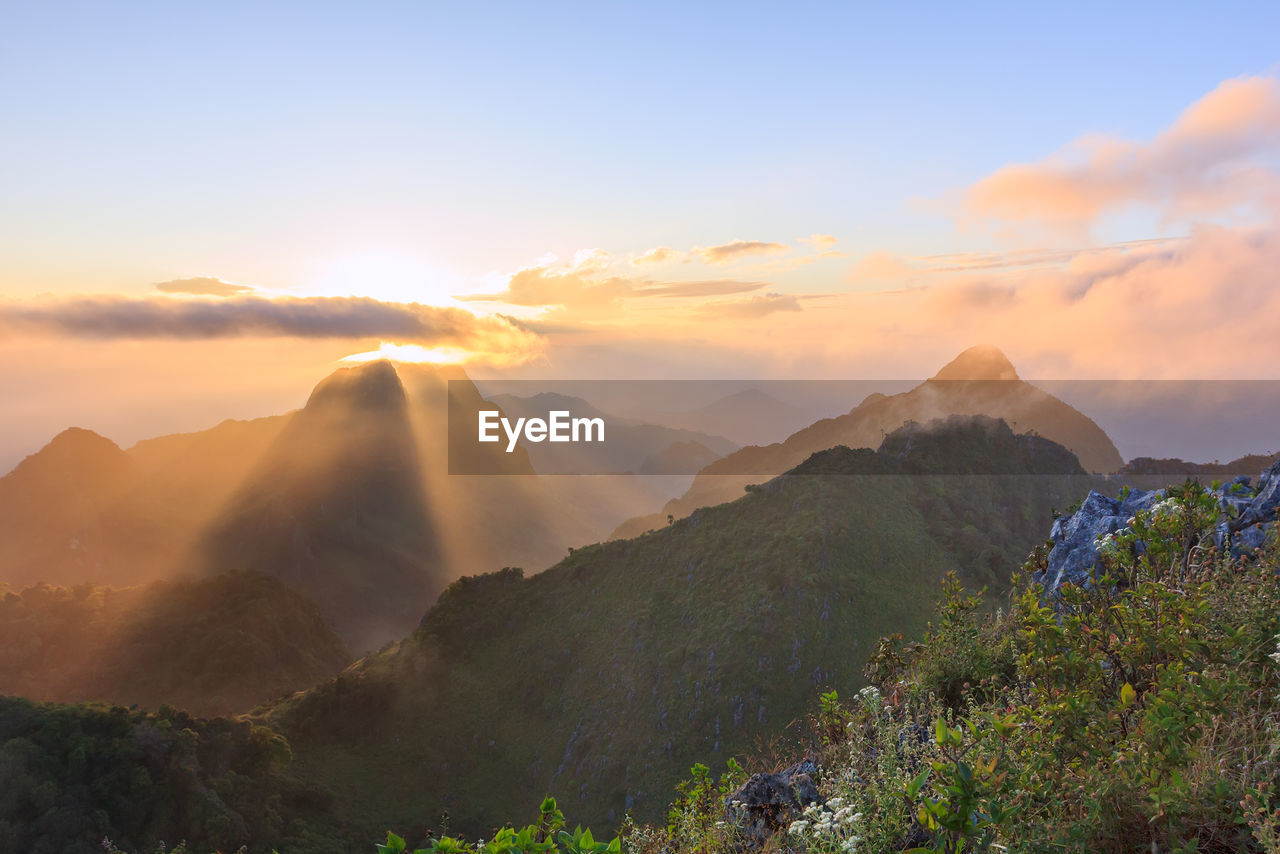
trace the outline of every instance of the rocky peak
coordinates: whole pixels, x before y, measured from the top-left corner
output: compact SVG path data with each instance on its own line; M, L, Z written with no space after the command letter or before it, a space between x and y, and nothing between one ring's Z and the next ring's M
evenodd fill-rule
M968 348L937 372L932 379L938 381L1016 381L1020 379L1014 366L998 347L979 345Z
M304 409L313 410L340 407L349 408L354 411L375 410L403 410L406 405L405 391L394 366L388 360L380 360L353 367L340 369L316 385Z

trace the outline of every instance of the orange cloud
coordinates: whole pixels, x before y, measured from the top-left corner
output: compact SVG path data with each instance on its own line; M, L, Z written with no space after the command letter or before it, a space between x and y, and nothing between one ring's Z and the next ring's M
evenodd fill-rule
M662 264L681 259L681 253L669 247L664 246L660 246L649 250L631 261L632 264L638 266Z
M1101 136L1085 137L1068 146L1062 153L1038 162L1008 165L968 188L962 200L961 220L1035 225L1056 232L1083 234L1102 216L1136 205L1154 206L1169 221L1208 217L1245 208L1273 217L1280 208L1280 181L1273 155L1280 144L1280 81L1273 77L1246 77L1227 80L1187 109L1171 126L1146 143Z
M229 283L215 277L193 277L162 282L155 285L156 290L163 293L210 296L232 296L251 292L255 289L248 286Z
M719 279L676 282L660 282L616 276L594 277L596 270L576 265L568 268L534 267L519 271L511 276L506 289L499 292L459 296L459 300L470 301L501 302L511 305L531 307L558 306L573 309L599 309L618 305L623 299L661 297L680 298L714 296L750 292L765 286L766 282Z
M799 238L799 242L806 244L819 251L829 249L839 241L833 235L816 233L804 238Z
M727 243L708 247L695 247L691 254L708 264L715 265L725 265L751 256L782 254L790 251L790 247L781 243L752 240L735 240Z
M517 306L537 307L554 305L584 307L597 307L615 304L633 291L633 283L626 278L612 277L601 279L593 278L590 271L583 272L573 268L554 268L546 266L538 266L521 270L512 275L504 291L481 294L461 295L455 298L464 301L499 302Z

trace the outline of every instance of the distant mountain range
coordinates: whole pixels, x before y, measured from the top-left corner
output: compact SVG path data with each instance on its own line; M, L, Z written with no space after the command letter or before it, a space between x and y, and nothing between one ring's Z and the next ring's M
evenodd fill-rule
M1254 473L1264 470L1280 459L1280 453L1273 454L1249 454L1227 462L1199 463L1189 462L1175 458L1162 458L1138 457L1126 463L1118 472L1123 475L1168 477L1177 475L1234 477L1240 475L1247 475L1252 477Z
M904 393L892 395L872 394L845 415L818 421L773 445L746 447L706 466L683 496L668 502L661 512L632 519L620 526L612 535L622 539L665 524L667 515L680 519L699 507L712 506L737 497L746 485L758 483L799 464L812 454L839 445L876 448L887 434L909 422L923 422L952 415L984 415L1005 420L1020 432L1035 432L1072 450L1088 472L1114 473L1124 463L1110 439L1092 420L1067 404L1020 379L1012 363L996 348L977 346L964 351L929 380Z
M226 421L206 431L148 439L125 451L89 430L68 429L0 480L0 581L16 593L35 583L124 587L162 579L204 579L243 570L276 579L312 602L352 654L373 650L408 633L451 580L516 565L536 571L559 561L570 547L661 529L698 509L738 499L750 487L839 446L870 449L902 426L959 413L1003 417L1018 433L1033 432L1073 450L1088 471L1114 471L1122 463L1108 437L1086 416L1024 381L998 349L969 349L920 386L893 396L872 395L845 415L817 421L774 445L738 448L724 436L609 416L616 443L604 451L603 466L654 475L703 468L686 493L655 514L641 515L663 500L645 477L537 477L535 461L547 462L547 444L518 448L510 455L494 445L475 451L505 477L451 475L446 436L450 430L472 431L480 408L510 409L516 417L562 407L581 414L602 414L586 400L552 395L483 397L461 369L375 362L338 371L318 384L304 407L294 412L250 421ZM759 390L745 390L695 411L694 421L788 418L796 413ZM1162 474L1172 462L1136 460L1129 472Z
M598 541L622 519L656 503L653 488L632 478L537 478L523 448L494 458L505 478L449 476L446 440L450 417L461 419L454 429L474 429L476 410L488 405L460 369L374 363L340 370L319 384L303 409L280 416L218 425L210 430L143 441L127 451L89 430L69 429L0 480L0 581L16 591L36 583L126 586L163 578L196 577L251 569L277 578L315 601L352 651L370 650L411 630L439 592L454 578L507 565L547 566L564 555L568 546Z
M812 423L773 446L736 448L724 437L641 421L617 451L630 468L649 473L704 466L685 496L630 525L634 536L598 543L617 521L657 505L643 478L537 476L537 450L476 449L502 476L451 475L447 431L473 430L480 407L593 410L585 399L484 398L461 370L371 363L328 376L298 411L120 447L87 430L67 430L0 480L0 689L57 701L96 700L215 713L258 709L238 722L197 720L167 708L154 714L0 701L0 737L26 740L42 758L13 778L27 800L0 815L0 849L8 839L76 839L77 850L96 850L106 827L126 827L138 846L182 832L225 848L246 840L302 851L352 850L393 827L418 828L447 810L454 829L482 834L552 791L575 819L607 827L628 811L654 820L691 764L768 753L768 741L809 710L818 691L852 692L864 683L860 668L881 635L920 633L933 610L941 575L954 569L970 589L985 587L991 608L1030 549L1042 543L1054 514L1103 484L1093 471L1137 479L1174 472L1210 476L1259 467L1248 459L1223 464L1137 459L1125 468L1109 438L1088 417L1020 378L1000 351L975 347L908 392L870 396L844 415ZM744 412L777 404L766 395L747 393L712 408ZM38 794L75 791L75 807L32 808ZM93 786L106 778L136 787L134 800ZM25 822L21 837L6 834L17 809Z

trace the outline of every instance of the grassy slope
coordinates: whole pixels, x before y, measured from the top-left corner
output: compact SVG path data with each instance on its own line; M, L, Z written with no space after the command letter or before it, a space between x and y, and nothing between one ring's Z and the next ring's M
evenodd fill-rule
M730 504L705 509L652 535L580 549L551 570L526 580L513 571L461 581L448 590L414 636L367 660L359 669L275 708L273 715L296 749L296 773L333 789L345 825L365 831L434 823L447 808L453 827L481 834L550 791L575 818L605 827L629 808L651 820L668 804L672 786L694 761L718 762L751 752L809 710L817 691L838 688L842 694L862 684L861 668L878 637L893 632L917 635L931 612L941 574L949 568L971 566L970 583L999 581L1047 531L1052 506L1062 507L1084 494L1091 481L1081 476L1016 476L1015 471L1075 468L1074 458L1044 440L1014 439L1007 429L953 427L940 444L917 441L904 459L926 472L939 461L945 471L990 470L992 457L1009 456L1008 476L820 476L833 471L903 471L897 455L838 449L806 465L813 474L781 477Z

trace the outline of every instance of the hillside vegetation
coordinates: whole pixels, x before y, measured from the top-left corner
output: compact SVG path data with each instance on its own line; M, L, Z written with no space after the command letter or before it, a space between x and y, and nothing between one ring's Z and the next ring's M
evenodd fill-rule
M1003 588L1020 559L1047 531L1052 511L1082 497L1092 483L1069 453L1045 439L1015 435L1000 421L960 419L928 429L916 425L891 438L880 453L837 448L729 504L705 510L637 539L586 547L544 573L526 579L518 569L458 581L443 594L418 631L325 685L276 705L268 717L295 745L295 773L333 789L345 824L369 828L418 825L447 809L453 827L481 834L506 817L510 804L533 803L552 790L575 816L600 826L618 822L627 810L648 821L660 816L681 773L697 760L717 761L753 750L805 713L818 690L851 691L863 686L862 663L884 633L923 631L941 576L955 568L972 587ZM1005 475L965 475L965 471L988 471L999 458Z
M492 824L472 843L458 837L447 820L420 808L418 821L393 825L401 835L379 830L338 850L397 852L626 852L632 854L728 854L732 852L1118 852L1276 852L1280 850L1280 543L1274 523L1262 548L1240 555L1213 546L1222 511L1215 494L1188 481L1099 543L1099 562L1089 587L1063 586L1052 608L1031 578L1046 568L1047 547L1036 548L1021 569L1003 606L991 613L951 575L943 579L941 600L915 643L885 636L865 658L866 686L855 692L813 692L804 726L764 750L747 751L739 763L708 754L672 792L666 813L647 823L621 817L598 839L581 830L564 831L560 804L529 800L530 825ZM447 637L498 630L476 610L452 624L437 612L434 631ZM449 594L456 604L464 595L532 583L510 573L462 583ZM421 793L430 774L402 775L387 767L401 789ZM284 851L322 850L328 839L294 837ZM641 752L630 757L639 765L652 759Z

